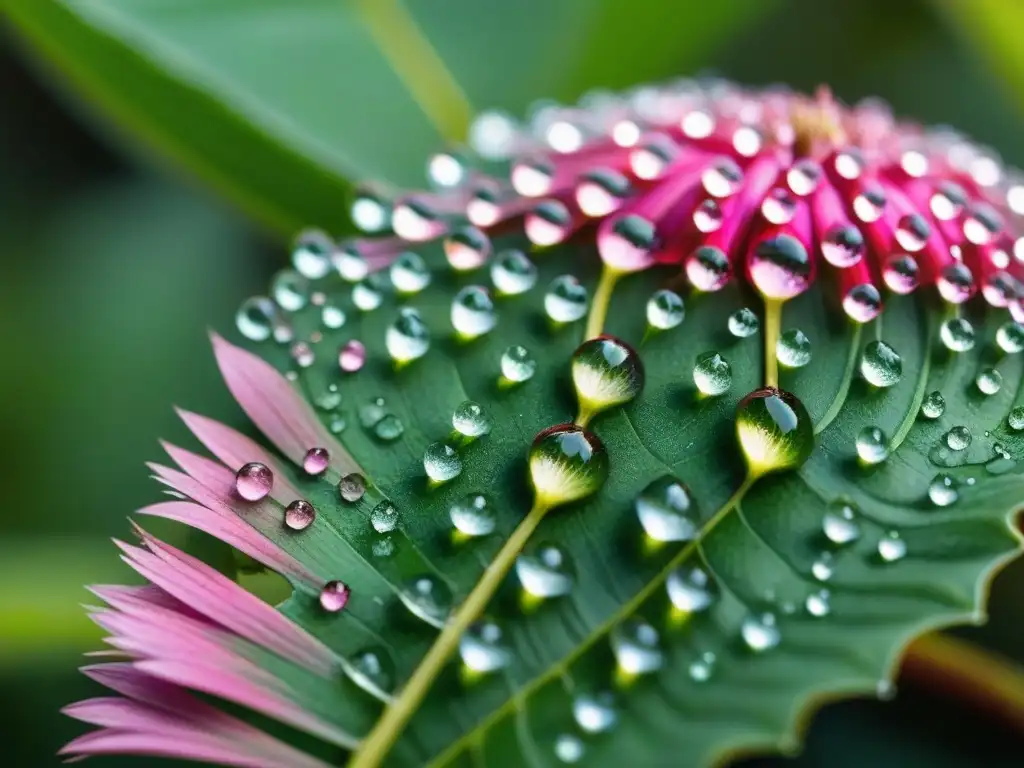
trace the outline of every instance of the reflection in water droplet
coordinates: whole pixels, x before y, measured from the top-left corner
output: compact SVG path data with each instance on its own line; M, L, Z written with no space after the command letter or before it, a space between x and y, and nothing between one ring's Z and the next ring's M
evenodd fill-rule
M741 635L744 642L751 651L758 652L764 652L777 646L781 639L781 632L777 625L777 621L775 615L771 613L764 613L757 615L752 614L745 617L741 625Z
M373 431L377 438L388 442L396 440L404 433L404 425L396 415L388 413L374 426Z
M357 652L342 662L343 671L356 685L378 698L387 699L393 690L395 679L395 672L394 665L384 648L372 647Z
M588 297L586 288L573 275L562 275L552 281L544 298L545 313L555 322L564 323L573 322L583 317L587 313Z
M331 255L334 249L334 243L322 230L308 229L301 232L296 239L292 251L292 263L298 273L307 278L315 280L325 277L331 269Z
M907 547L906 543L896 531L890 531L879 540L877 547L878 554L882 561L889 563L898 561L906 555L907 551Z
M928 490L928 496L930 500L935 506L943 507L950 506L959 499L958 483L951 475L945 474L940 474L935 476L929 485Z
M492 298L484 287L476 286L468 286L461 289L455 296L452 301L450 314L451 322L456 331L465 339L471 339L476 338L491 331L497 323L497 315Z
M374 530L378 533L387 533L393 531L397 527L398 521L398 511L394 504L388 500L383 500L376 505L371 512L370 520Z
M333 580L327 582L322 588L319 597L319 602L324 611L331 613L335 613L340 611L344 608L348 601L350 596L350 590L348 586L339 580Z
M291 312L295 312L305 307L309 299L310 289L309 281L304 277L296 272L284 270L276 274L273 280L271 292L274 299L281 308Z
M997 369L990 367L985 367L977 375L975 381L977 387L980 392L985 395L994 395L1000 391L1002 384L1002 376Z
M339 366L341 370L347 373L353 373L361 369L365 363L366 357L366 353L365 346L360 342L356 340L350 340L343 345L339 351Z
M517 295L532 289L537 282L538 270L531 260L520 250L504 250L498 254L491 268L491 279L496 290L502 295Z
M639 520L647 535L656 541L688 541L695 537L699 524L699 518L688 488L674 477L664 476L653 481L637 496L634 505Z
M316 516L315 508L308 501L302 500L295 500L288 505L285 510L285 524L290 530L299 531L306 529L312 524Z
M522 554L518 556L515 565L516 574L524 590L530 595L540 598L551 598L567 594L572 589L573 575L567 556L560 548L554 545L542 545L532 554Z
M583 694L575 697L572 705L574 719L581 730L587 733L601 733L609 730L616 724L617 716L614 695L610 692L604 691L591 695Z
M877 464L883 461L888 457L889 451L887 443L887 437L881 429L875 426L867 426L860 431L856 439L856 450L861 461L870 465Z
M629 346L617 338L607 335L603 335L583 342L573 354L571 365L572 378L582 414L593 415L609 408L629 402L638 396L644 386L644 370L638 354Z
M442 628L452 607L452 597L449 588L437 576L427 574L410 580L398 593L400 599L407 609L414 615L429 624L438 628Z
M455 528L465 536L474 537L484 536L493 532L496 526L496 513L483 494L477 493L472 493L453 503L449 511L451 520Z
M707 651L701 654L699 658L695 660L689 665L688 670L689 677L695 682L705 682L709 680L713 674L717 660L716 656L713 652Z
M358 473L350 473L341 478L338 484L338 491L342 500L351 504L359 501L363 496L366 490L366 482L364 477Z
M491 241L481 230L473 226L466 226L453 232L444 241L444 252L450 266L457 271L467 271L479 268L487 261L491 252Z
M762 201L760 209L761 214L768 222L779 225L788 223L793 219L796 209L796 201L788 189L777 187L769 191Z
M649 325L660 330L667 330L676 327L682 323L685 315L685 306L682 298L676 293L670 290L663 289L653 293L646 305L646 315Z
M452 480L462 472L462 461L457 451L446 443L438 441L428 446L424 452L423 465L428 477L435 483L442 483Z
M618 665L626 674L639 675L656 671L662 667L664 656L660 646L660 640L657 630L649 624L637 618L628 618L612 629L610 636L611 645Z
M830 597L830 593L828 589L821 589L808 595L805 601L805 607L808 614L814 617L822 617L826 616L831 612Z
M854 285L846 294L843 299L842 304L845 314L854 321L862 324L874 319L881 313L882 307L881 295L876 287L869 283Z
M273 486L274 478L272 471L264 464L257 462L251 462L244 465L237 471L235 481L235 488L238 495L244 500L253 502L262 500L268 496Z
M348 244L336 249L332 255L332 262L338 274L347 282L356 283L365 279L369 273L369 266L354 244ZM367 285L379 286L379 280L375 277Z
M805 366L811 360L811 343L808 337L799 329L790 329L781 334L776 343L776 355L779 363L790 368L797 368Z
M812 564L811 570L813 577L819 581L824 582L830 580L834 572L834 559L832 553L827 551L822 553Z
M583 742L577 736L569 734L561 734L556 738L554 746L554 752L557 759L563 763L572 764L579 762L583 757L585 750Z
M365 312L369 312L375 310L382 304L384 296L379 284L379 277L376 273L357 283L353 286L351 296L353 302L357 308Z
M309 448L303 459L303 468L306 473L310 475L320 475L328 468L330 459L329 453L326 448L319 447Z
M507 381L517 383L527 381L534 375L537 365L536 361L524 347L518 345L514 345L506 349L501 358L500 362L502 374Z
M471 438L480 437L489 433L491 428L490 421L480 405L472 401L467 400L458 405L452 414L452 423L455 430L464 437Z
M724 394L731 388L732 380L732 368L722 355L716 352L706 352L697 357L693 370L693 378L698 390L703 394L709 396L718 396Z
M955 263L943 269L936 283L940 294L946 301L959 304L967 300L971 295L974 285L973 275L966 265L959 263Z
M246 339L257 342L264 341L270 338L275 326L279 323L277 306L271 300L265 297L256 296L246 299L241 305L236 315L236 324L239 331Z
M721 226L724 220L724 215L720 205L714 198L707 198L695 207L693 215L694 224L699 231L705 233L710 233L718 230Z
M952 428L948 431L945 437L945 441L949 448L953 450L959 451L967 449L970 445L972 441L972 436L969 429L964 426L960 425Z
M728 329L731 334L738 338L746 338L756 334L759 329L759 321L757 315L750 309L745 307L737 310L728 317Z
M712 292L720 290L728 281L730 274L729 260L722 250L714 246L701 246L694 250L686 259L685 268L688 280L694 288L701 291Z
M747 265L747 271L751 280L762 295L768 299L785 300L790 299L805 291L809 287L813 274L813 263L803 243L795 237L784 234L778 234L759 243L749 254Z
M416 293L422 290L430 283L431 275L424 261L420 255L414 252L407 251L400 254L390 267L389 272L390 278L395 288L399 293L408 294Z
M998 345L1002 351L1008 354L1013 354L1021 352L1024 348L1024 325L1014 321L1008 321L999 327L996 334L996 340Z
M717 598L719 593L717 585L707 571L698 566L683 565L672 572L666 581L666 588L669 599L675 609L685 613L695 613L703 611L712 605Z
M913 257L907 254L894 254L887 259L883 271L883 279L887 287L894 293L904 295L911 293L918 287L920 280L920 272L918 263Z
M1024 406L1015 406L1009 413L1007 417L1008 426L1014 431L1020 431L1024 430Z
M473 623L463 634L459 642L459 652L463 662L470 671L483 674L506 667L511 659L511 651L504 645L501 628L495 622L486 620Z
M545 429L536 436L530 449L528 460L530 478L536 494L536 503L547 508L576 501L594 493L601 487L607 478L609 469L608 455L601 441L591 433L574 424L562 424Z
M749 472L756 476L798 467L804 463L814 449L814 434L812 421L801 401L791 394L774 388L765 388L752 392L739 402L736 417L736 428L739 444L747 462Z
M835 267L844 268L854 265L860 261L865 251L865 242L863 236L857 227L850 225L840 225L828 231L821 241L821 251L826 260Z
M858 540L861 535L861 529L856 514L856 510L850 502L838 501L830 504L823 518L822 525L823 532L830 542L839 546L850 544Z
M399 363L405 363L422 357L428 350L430 346L430 332L418 311L407 307L399 310L399 316L387 329L385 336L385 342L388 352L392 359Z
M871 384L878 387L890 387L899 382L903 369L901 357L894 349L883 341L876 341L868 342L863 352L860 363L860 370L863 377Z
M945 399L941 393L937 390L929 393L922 402L921 409L922 416L930 420L938 419L944 413L945 407Z

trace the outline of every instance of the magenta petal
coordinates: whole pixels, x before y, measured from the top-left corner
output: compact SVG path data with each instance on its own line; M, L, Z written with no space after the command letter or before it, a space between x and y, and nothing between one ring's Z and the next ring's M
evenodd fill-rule
M252 421L281 452L294 462L301 465L302 460L309 448L322 447L329 451L331 469L340 476L360 470L354 459L334 438L319 420L307 402L275 368L257 356L228 342L218 335L212 334L212 340L217 361L229 390ZM225 462L229 466L236 466L235 462Z

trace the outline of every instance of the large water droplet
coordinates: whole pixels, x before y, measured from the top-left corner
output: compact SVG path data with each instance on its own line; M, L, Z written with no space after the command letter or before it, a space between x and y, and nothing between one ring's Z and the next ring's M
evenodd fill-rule
M731 334L738 338L746 338L756 334L759 329L759 320L756 314L750 309L745 307L737 310L728 317L728 329Z
M958 425L950 429L945 436L945 442L950 449L958 451L965 450L969 447L972 441L972 436L970 431L966 426Z
M265 464L257 462L251 462L242 466L236 473L235 488L238 495L244 500L253 502L262 500L268 496L273 486L274 478L272 471Z
M682 323L685 315L685 306L682 298L675 292L667 289L663 289L653 293L646 305L646 315L649 325L660 330L666 330L676 327Z
M660 645L660 640L657 630L649 624L637 618L629 618L613 628L610 637L613 652L620 669L628 675L641 675L659 670L664 662L664 655Z
M389 268L389 274L392 282L397 292L405 294L413 294L422 290L430 283L431 275L422 257L418 253L406 251L400 254Z
M1002 376L1000 372L993 367L986 367L978 372L975 381L977 387L980 392L985 395L994 395L1000 391L1002 384Z
M887 201L884 190L875 183L867 183L855 197L852 204L854 214L861 222L872 223L879 220L884 212Z
M886 435L878 426L867 426L860 431L856 439L856 451L861 461L870 465L877 464L885 460L889 456L888 440Z
M808 337L799 329L789 329L781 334L776 343L776 356L780 364L790 368L797 368L805 366L811 360L811 343Z
M350 595L350 589L346 584L338 580L333 580L327 582L322 588L319 597L319 602L323 610L332 613L336 613L342 610L348 602Z
M940 338L944 346L954 352L965 352L971 350L975 344L975 331L970 322L963 318L955 317L943 322L940 327Z
M795 162L787 171L786 180L789 187L794 193L800 196L807 196L813 193L817 187L823 172L821 166L815 161L808 158L803 158Z
M494 621L484 620L473 624L464 632L459 642L460 657L467 668L473 672L483 674L505 668L512 658L510 649L504 644L502 630Z
M842 303L845 314L852 320L858 323L865 323L877 317L882 312L882 302L880 293L874 285L869 283L862 283L852 287L843 298Z
M360 501L366 492L366 480L360 473L351 473L342 477L338 484L338 491L341 498L344 502L351 504Z
M888 563L895 562L905 557L907 550L906 542L901 538L898 532L894 531L890 531L879 540L877 547L877 551L880 559L884 562Z
M428 574L411 579L398 593L399 598L408 610L415 616L437 628L443 628L452 606L452 595L447 585L436 576Z
M744 642L749 649L755 652L764 652L777 646L781 639L781 632L777 624L776 617L771 613L763 613L756 615L752 614L745 617L741 625L741 635Z
M267 340L271 335L275 327L279 322L277 307L269 298L257 296L246 299L241 305L236 315L236 324L239 331L244 337L252 341L258 342Z
M856 510L851 503L844 501L837 501L829 505L822 521L822 529L827 539L832 543L838 546L848 545L858 540L861 535L861 528L857 518Z
M949 506L956 502L959 496L958 484L952 476L947 474L939 474L934 477L930 483L928 489L928 496L930 500L935 506L944 507Z
M387 329L385 336L385 344L391 358L398 363L406 363L421 357L430 349L430 332L418 311L412 308L407 307L399 310L399 314L397 318Z
M1014 321L1008 321L999 327L996 334L996 341L1001 350L1008 354L1015 354L1024 350L1024 325Z
M451 233L444 241L444 251L449 264L455 271L467 271L479 268L487 261L491 252L491 243L489 238L478 228L471 226L465 226Z
M885 388L893 386L900 381L903 369L901 357L894 349L883 341L874 340L868 343L863 352L860 363L860 371L865 380L875 386Z
M749 472L757 476L772 472L796 468L803 464L810 455L814 447L814 436L813 423L803 404L792 394L773 388L766 388L752 392L741 400L737 408L736 427L739 444L747 462Z
M532 289L537 282L538 270L536 266L522 251L509 249L499 252L491 268L491 278L495 288L501 295L517 295Z
M697 613L705 610L713 604L717 598L719 593L718 586L706 570L698 566L690 566L684 565L671 572L666 582L666 588L669 599L675 609L684 613Z
M523 346L514 345L506 349L501 358L500 365L503 377L510 382L517 383L529 380L536 373L537 362Z
M635 272L649 265L651 261L651 251L657 247L657 236L655 224L643 217L633 214L617 217L608 230L601 229L598 240L598 248L602 261L608 266L624 272Z
M437 484L447 482L458 476L462 470L462 461L457 451L451 446L441 441L430 444L426 449L423 458L423 466L430 480Z
M788 189L781 187L777 187L769 191L762 201L760 208L761 215L770 223L778 225L787 224L793 219L796 209L796 200Z
M375 506L371 512L370 520L372 526L377 533L387 533L395 530L398 524L399 513L395 505L390 500L383 500Z
M578 320L586 314L588 303L588 296L586 288L573 275L563 275L554 279L550 285L544 297L544 304L547 315L556 322L567 323Z
M316 476L321 474L328 468L330 459L329 453L326 448L319 447L315 447L308 450L303 459L303 469L307 474Z
M577 724L582 731L593 734L608 731L616 724L617 718L614 696L610 692L604 691L591 695L585 694L576 696L573 701L573 715Z
M724 394L731 388L732 380L732 373L731 366L719 352L706 352L697 357L693 371L693 377L696 387L705 396L718 396Z
M757 244L748 257L747 268L751 280L762 295L769 299L784 300L790 299L803 292L809 287L813 274L812 262L804 245L795 237L785 234L778 234Z
M496 512L485 496L479 493L472 493L453 503L449 511L451 520L454 526L458 531L466 536L473 537L486 536L493 532L496 526Z
M466 339L473 339L487 333L493 329L497 323L497 315L492 298L485 288L478 286L468 286L459 290L452 301L450 315L452 324L459 335Z
M634 505L639 520L647 535L659 542L692 540L696 535L699 523L697 511L688 488L674 477L664 476L653 481L637 496Z
M574 352L571 365L572 378L582 413L593 415L609 408L629 402L639 395L644 385L644 369L637 352L616 337L604 335L586 341Z
M923 399L921 407L921 413L924 418L931 420L937 419L944 413L945 407L945 399L939 391L932 391Z
M821 244L822 255L832 265L839 268L845 268L854 265L860 261L865 251L865 242L862 234L858 228L852 225L839 225L829 230L822 239Z
M295 500L288 505L285 510L285 523L288 528L295 531L300 531L309 527L313 522L316 516L315 508L308 501L302 500Z
M566 594L571 590L573 582L573 574L569 564L567 555L556 545L542 545L532 554L522 554L517 558L515 566L517 576L524 590L529 594L538 598L550 598Z
M719 291L728 281L730 274L729 260L722 250L714 246L701 246L694 250L686 259L685 265L688 281L698 290L709 292Z
M301 232L294 243L292 251L292 263L296 270L304 277L315 280L325 277L331 269L331 255L334 249L334 242L322 230L308 229Z
M536 495L538 504L548 508L578 500L590 495L598 490L607 478L609 467L608 457L603 445L596 436L573 424L564 424L551 427L539 433L534 440L529 453L529 473Z
M393 663L384 648L371 647L359 651L349 658L342 661L342 667L346 675L360 688L381 699L388 699L393 689L395 681L395 671Z
M455 430L464 437L471 438L480 437L489 433L491 426L489 419L480 405L472 401L467 400L458 405L452 414L452 423Z

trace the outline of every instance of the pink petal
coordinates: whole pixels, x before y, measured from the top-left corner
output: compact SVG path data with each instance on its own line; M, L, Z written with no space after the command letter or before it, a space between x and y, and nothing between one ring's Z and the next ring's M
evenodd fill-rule
M228 342L217 334L212 334L212 341L218 364L229 390L252 421L280 451L297 464L301 464L304 455L311 447L324 447L329 451L331 469L339 475L360 471L354 459L334 438L320 421L307 402L275 368L257 356Z

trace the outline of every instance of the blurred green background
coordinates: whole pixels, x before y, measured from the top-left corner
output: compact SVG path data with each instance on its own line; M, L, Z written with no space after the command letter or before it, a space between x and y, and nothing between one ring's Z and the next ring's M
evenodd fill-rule
M170 404L224 416L234 414L207 350L206 328L230 328L238 302L261 289L285 258L282 232L301 221L337 227L345 220L344 178L351 172L385 173L400 181L416 180L426 150L440 141L378 51L377 41L357 24L333 26L331 13L354 14L351 1L135 2L137 27L108 27L102 8L132 9L132 1L0 0L0 214L0 339L5 354L0 386L0 477L6 501L0 523L0 688L4 766L57 766L55 750L82 728L59 715L59 706L90 694L90 685L74 671L82 652L99 647L99 633L78 605L89 600L80 584L130 579L108 538L127 533L126 515L159 497L142 463L159 457L157 437L183 438ZM921 121L951 123L997 149L1010 164L1024 165L1024 55L1016 48L1024 17L1018 0L719 0L715 2L559 0L495 3L410 1L412 15L449 64L473 105L523 111L531 99L551 94L569 98L592 86L623 86L644 78L711 70L748 83L785 82L803 91L828 82L844 101L877 94ZM755 759L747 765L852 766L1019 766L1024 735L973 710L907 684L892 702L849 702L829 707L813 721L805 755L794 761ZM969 636L1024 664L1024 564L1006 569L995 584L989 625ZM96 41L76 31L68 7L107 30ZM170 83L157 69L184 51L192 57ZM133 61L109 40L132 39L146 61ZM111 111L134 130L112 129ZM155 761L122 759L111 763L143 766Z

